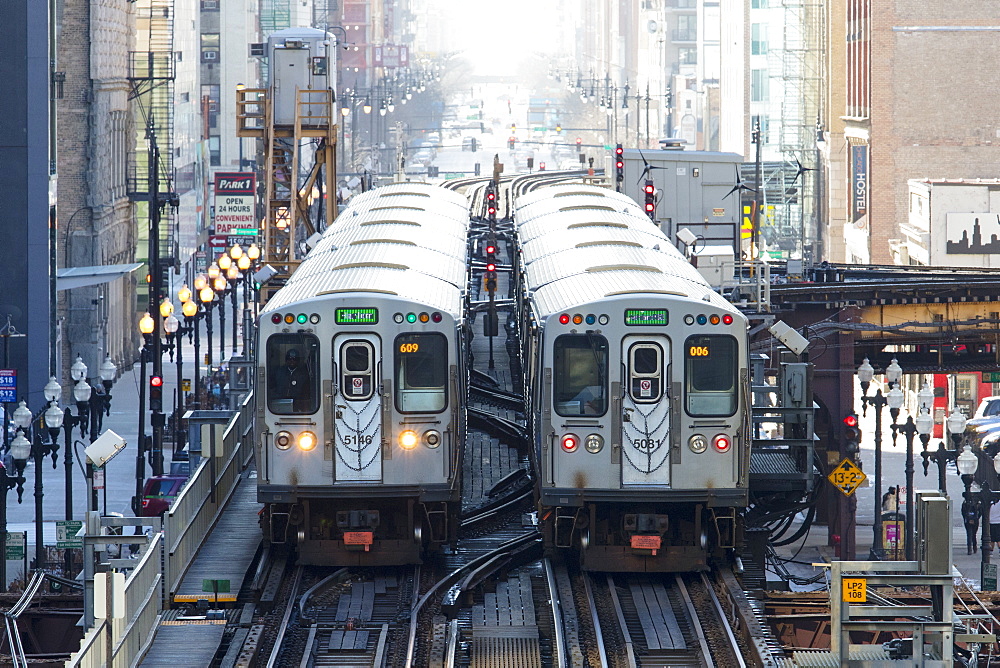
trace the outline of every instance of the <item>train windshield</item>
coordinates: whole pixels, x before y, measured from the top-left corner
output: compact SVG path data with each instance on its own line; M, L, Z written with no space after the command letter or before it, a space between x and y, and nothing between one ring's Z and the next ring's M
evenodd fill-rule
M730 336L721 335L693 336L685 341L685 368L686 410L690 416L730 416L736 412L738 398L737 391L738 360L736 339Z
M427 412L442 412L447 406L446 389L447 383L448 359L446 339L444 335L436 333L412 333L398 336L395 341L395 385L396 407L402 413Z
M554 343L554 403L557 414L564 417L602 415L607 412L608 345L605 337L592 334L559 336Z
M270 412L276 414L313 414L319 409L319 394L316 379L318 340L314 336L306 334L277 334L268 339L266 348L267 404Z

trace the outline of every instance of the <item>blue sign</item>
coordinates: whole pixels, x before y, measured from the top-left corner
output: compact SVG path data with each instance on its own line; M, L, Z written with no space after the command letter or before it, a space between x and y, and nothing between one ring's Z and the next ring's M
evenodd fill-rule
M16 370L12 369L0 369L0 402L10 402L12 403L16 401L17 383Z

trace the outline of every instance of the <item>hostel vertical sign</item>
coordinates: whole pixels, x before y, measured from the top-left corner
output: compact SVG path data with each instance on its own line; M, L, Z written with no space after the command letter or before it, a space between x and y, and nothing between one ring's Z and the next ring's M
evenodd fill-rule
M255 210L256 175L251 172L217 172L214 177L215 191L214 205L215 217L215 236L254 236L258 234Z
M864 144L853 144L851 148L851 183L852 221L857 229L864 229L867 223L869 194L868 155L868 146Z

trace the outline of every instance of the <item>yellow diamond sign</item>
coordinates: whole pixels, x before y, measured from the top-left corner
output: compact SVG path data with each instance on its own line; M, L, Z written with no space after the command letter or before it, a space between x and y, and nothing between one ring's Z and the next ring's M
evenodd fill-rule
M850 458L845 458L828 476L828 478L834 486L838 488L842 493L848 496L852 495L855 491L865 480L866 476L861 469L857 467Z

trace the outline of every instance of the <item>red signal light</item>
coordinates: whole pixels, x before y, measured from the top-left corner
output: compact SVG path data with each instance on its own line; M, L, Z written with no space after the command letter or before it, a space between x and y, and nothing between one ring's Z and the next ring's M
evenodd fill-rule
M616 156L622 157L623 153L623 148L620 144L616 146L615 151Z
M645 211L648 213L653 212L655 209L655 205L651 203L646 203L645 206Z
M650 183L646 183L644 186L644 192L647 194L654 194L655 190L654 184Z
M496 197L495 193L491 191L490 190L487 194L487 200L491 202L495 201Z
M616 161L616 169L623 169L624 164L623 161L619 159L619 160Z
M576 137L576 145L579 146L582 144L582 138L578 137L577 139Z
M493 272L497 269L495 263L487 263L486 266L486 270L489 272Z
M487 255L496 253L496 247L493 245L487 245L485 250L486 250Z
M858 419L856 415L847 415L843 420L844 424L849 427L856 427L858 424Z
M150 385L153 387L161 387L163 383L163 380L161 376L154 376L156 375L150 377Z

